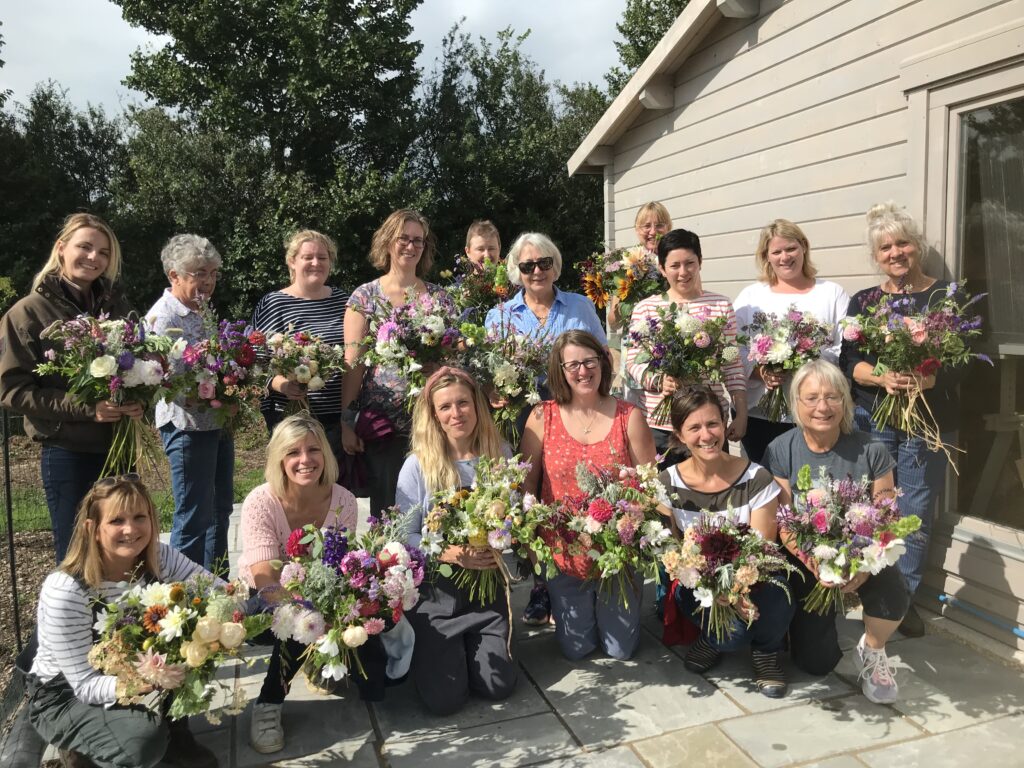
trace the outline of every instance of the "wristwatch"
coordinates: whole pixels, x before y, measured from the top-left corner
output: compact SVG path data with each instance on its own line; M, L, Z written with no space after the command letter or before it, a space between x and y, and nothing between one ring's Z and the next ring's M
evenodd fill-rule
M350 407L342 408L340 419L341 423L353 428L354 428L358 414L358 411Z

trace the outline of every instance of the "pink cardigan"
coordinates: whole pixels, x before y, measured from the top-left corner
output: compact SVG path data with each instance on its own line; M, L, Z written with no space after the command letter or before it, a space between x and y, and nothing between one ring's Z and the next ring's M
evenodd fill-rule
M239 577L251 587L255 588L251 565L275 559L286 560L285 546L291 533L282 504L271 491L268 484L264 483L252 490L243 503L241 516L242 552L238 561ZM350 535L354 535L358 516L356 499L352 493L336 483L333 487L329 511L324 526L331 525L348 528Z

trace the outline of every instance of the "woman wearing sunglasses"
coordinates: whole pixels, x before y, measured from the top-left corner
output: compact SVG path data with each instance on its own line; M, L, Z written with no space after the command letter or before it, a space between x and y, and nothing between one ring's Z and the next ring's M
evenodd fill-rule
M591 332L603 346L607 346L605 331L592 302L584 295L561 291L554 286L562 270L562 257L554 243L544 234L529 232L520 235L510 248L507 258L507 269L510 282L523 288L514 297L488 312L485 322L486 327L504 334L515 333L553 340L566 330L576 329Z
M578 330L568 330L555 341L549 357L548 382L554 398L537 405L528 418L521 448L523 460L532 464L525 486L545 503L582 494L575 475L579 462L595 469L609 469L617 465L636 466L655 461L655 445L640 408L610 395L612 368L607 350L593 334ZM547 582L557 636L563 655L572 660L581 659L598 648L615 659L628 659L633 655L639 642L641 582L637 578L626 608L615 588L610 591L601 590L593 576L594 563L588 556L554 556L559 573Z

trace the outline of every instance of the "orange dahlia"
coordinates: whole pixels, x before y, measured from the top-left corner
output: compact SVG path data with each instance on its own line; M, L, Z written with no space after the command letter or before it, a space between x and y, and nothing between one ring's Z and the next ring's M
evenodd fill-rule
M142 620L142 624L145 629L152 634L157 634L160 630L158 622L167 615L168 611L167 607L162 605L155 605L149 607L144 614Z

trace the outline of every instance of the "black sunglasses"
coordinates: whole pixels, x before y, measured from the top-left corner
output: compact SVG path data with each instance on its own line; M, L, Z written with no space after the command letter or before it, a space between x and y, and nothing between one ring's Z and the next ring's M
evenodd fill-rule
M554 261L552 257L545 257L535 261L520 262L517 267L521 273L528 274L532 274L538 268L542 271L548 271L552 269Z

